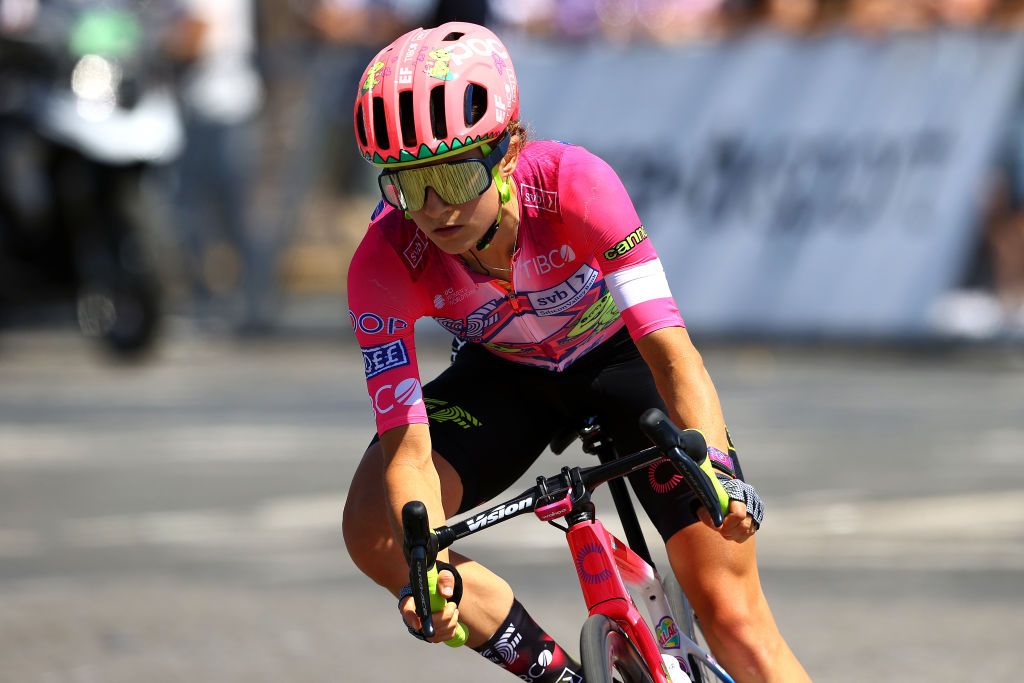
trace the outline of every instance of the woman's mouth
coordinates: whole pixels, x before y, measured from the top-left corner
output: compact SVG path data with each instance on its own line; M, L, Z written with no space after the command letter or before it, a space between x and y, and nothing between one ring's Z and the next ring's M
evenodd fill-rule
M462 229L463 225L455 224L457 225L446 226L438 228L434 230L434 234L439 236L446 237L453 235Z

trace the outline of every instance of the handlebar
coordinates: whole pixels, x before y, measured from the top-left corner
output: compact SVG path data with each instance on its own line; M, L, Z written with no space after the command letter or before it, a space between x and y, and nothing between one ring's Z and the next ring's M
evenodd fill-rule
M431 537L436 539L438 550L445 549L455 542L481 530L523 514L532 512L555 500L569 496L574 505L584 502L596 487L611 480L623 477L663 459L670 459L682 472L688 485L695 489L700 503L707 508L718 526L728 510L729 499L711 469L703 434L696 430L679 430L659 410L650 410L641 419L653 427L652 441L662 441L659 445L592 467L563 467L558 475L537 478L537 485L508 500L461 521L435 529ZM640 426L646 432L647 426Z
M728 509L729 499L711 468L705 437L696 429L680 430L658 409L649 409L640 419L640 428L656 446L589 468L563 467L560 474L552 477L537 477L537 484L514 498L457 523L430 531L426 507L421 501L410 501L403 507L402 516L406 557L410 567L410 581L423 636L430 638L435 634L431 613L444 608L445 600L436 593L437 570L435 565L437 552L458 540L490 526L534 510L561 498L570 498L574 509L579 504L589 501L590 492L603 483L622 477L666 458L675 465L716 526L720 526ZM465 642L465 627L460 623L456 636L447 644L457 646Z

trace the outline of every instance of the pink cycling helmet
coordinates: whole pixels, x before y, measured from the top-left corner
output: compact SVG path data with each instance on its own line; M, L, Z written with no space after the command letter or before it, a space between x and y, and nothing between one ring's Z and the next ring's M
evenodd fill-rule
M519 113L519 97L517 80L507 49L493 32L479 25L451 21L436 28L411 30L386 47L369 63L360 82L354 109L356 139L361 155L377 167L395 168L453 155L498 139Z

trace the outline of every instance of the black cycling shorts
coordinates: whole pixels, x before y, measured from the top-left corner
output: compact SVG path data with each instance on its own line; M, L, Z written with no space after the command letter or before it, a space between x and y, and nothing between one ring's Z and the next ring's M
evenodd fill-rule
M498 357L476 344L466 344L456 352L452 365L423 387L433 449L452 465L460 477L464 492L458 512L464 512L498 496L515 482L536 461L554 437L569 428L579 428L587 417L596 416L604 434L610 436L620 456L652 446L638 426L638 417L651 406L666 411L649 369L625 328L560 373L518 364ZM671 464L663 462L630 475L630 481L638 499L665 541L679 530L697 521L694 511L696 500Z

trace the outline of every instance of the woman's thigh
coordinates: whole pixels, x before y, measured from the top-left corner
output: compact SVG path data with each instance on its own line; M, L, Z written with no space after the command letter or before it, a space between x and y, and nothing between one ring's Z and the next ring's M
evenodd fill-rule
M498 358L476 344L468 344L459 351L452 365L423 387L433 451L451 470L459 493L452 512L448 512L449 501L445 502L447 514L463 512L494 498L518 480L543 452L556 432L563 427L567 418L554 399L558 377L554 373L514 364Z

